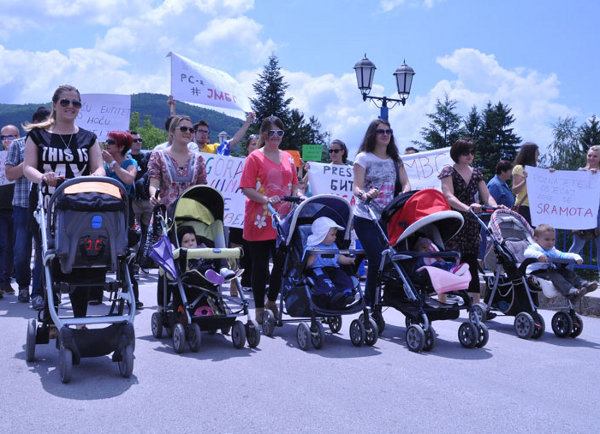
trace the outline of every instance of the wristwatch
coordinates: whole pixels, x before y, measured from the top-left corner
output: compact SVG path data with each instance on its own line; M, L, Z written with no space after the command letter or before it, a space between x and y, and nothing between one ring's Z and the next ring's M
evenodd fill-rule
M116 164L117 164L116 160L113 160L109 165L109 169L111 169L111 171Z

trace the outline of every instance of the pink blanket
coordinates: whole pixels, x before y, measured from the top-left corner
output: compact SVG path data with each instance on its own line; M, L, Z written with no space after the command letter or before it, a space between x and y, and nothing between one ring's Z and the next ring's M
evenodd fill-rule
M417 271L427 270L434 289L438 295L440 294L452 291L468 289L471 279L471 275L468 270L462 275L457 275L439 268L432 266L422 266Z

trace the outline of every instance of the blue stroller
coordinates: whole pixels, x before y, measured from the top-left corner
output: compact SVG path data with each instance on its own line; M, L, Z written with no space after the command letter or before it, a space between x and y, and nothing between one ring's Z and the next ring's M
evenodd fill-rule
M323 323L327 323L332 333L338 333L342 326L342 316L363 312L360 319L353 320L350 325L351 342L356 346L364 344L371 346L375 344L379 334L375 321L369 317L359 280L354 275L354 270L348 270L354 286L355 298L353 302L341 309L323 308L315 303L311 292L314 282L307 272L304 254L307 239L311 232L311 223L319 217L328 217L345 230L338 232L336 243L340 250L328 250L327 254L336 253L350 255L364 252L348 249L350 242L352 212L350 204L344 199L338 196L325 194L311 197L303 201L285 217L278 214L270 204L269 209L273 216L273 224L277 232L277 242L276 255L283 255L283 267L280 303L278 318L270 309L265 309L263 320L263 334L272 337L275 326L281 326L286 322L299 322L296 334L298 346L305 351L311 343L317 349L322 347L324 339ZM301 202L299 197L285 197L283 200ZM283 312L293 318L283 320Z

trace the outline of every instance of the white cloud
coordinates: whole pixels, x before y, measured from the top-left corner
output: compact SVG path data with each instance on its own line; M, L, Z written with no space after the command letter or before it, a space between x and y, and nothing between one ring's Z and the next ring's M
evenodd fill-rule
M431 9L437 3L444 1L445 0L380 0L380 10L385 13L390 11L402 5L417 6L422 6L427 9Z

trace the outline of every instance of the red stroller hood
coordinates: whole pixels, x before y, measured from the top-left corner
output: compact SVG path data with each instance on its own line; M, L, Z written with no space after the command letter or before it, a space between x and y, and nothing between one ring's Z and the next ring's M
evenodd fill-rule
M397 209L392 215L387 224L387 227L390 245L395 245L407 228L416 222L435 213L451 211L451 209L443 194L439 191L435 189L424 189L414 193L404 204L401 208ZM458 228L463 225L461 220ZM454 235L455 231L454 229L451 234Z

